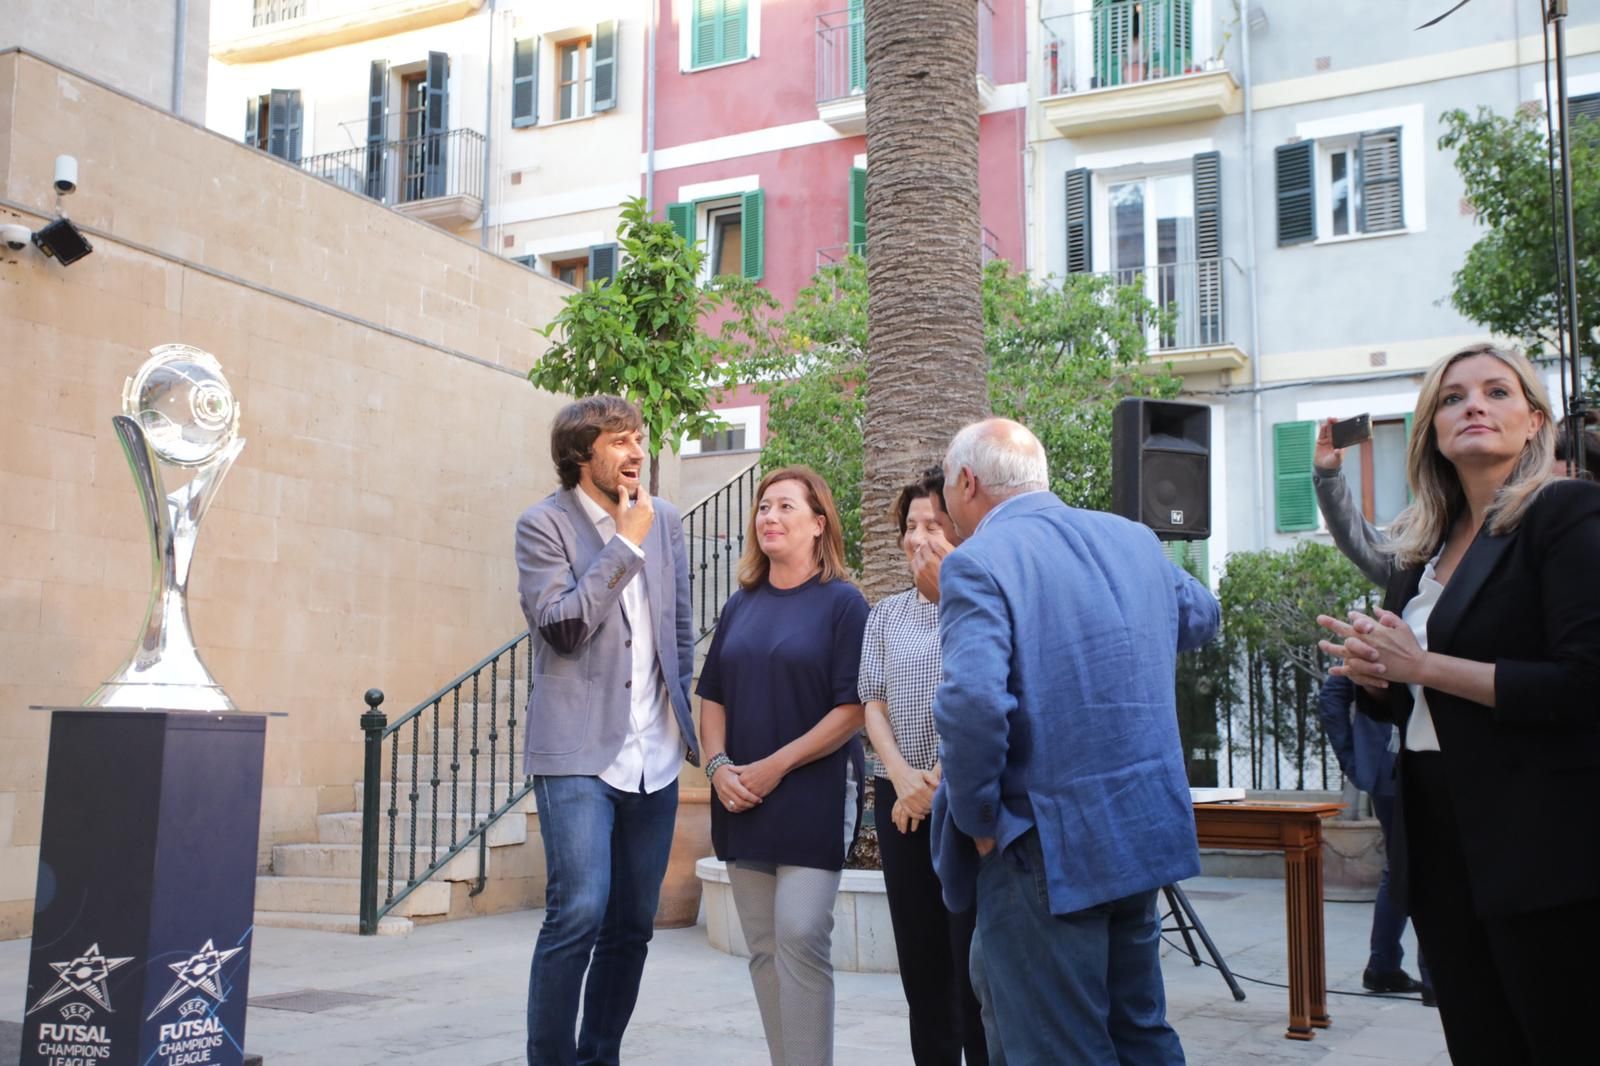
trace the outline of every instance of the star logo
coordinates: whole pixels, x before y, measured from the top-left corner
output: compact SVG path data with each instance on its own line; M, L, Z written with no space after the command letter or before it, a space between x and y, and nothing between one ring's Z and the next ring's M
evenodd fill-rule
M75 994L83 995L108 1012L112 1011L106 981L112 971L131 961L133 957L108 958L102 955L97 942L83 954L69 962L48 964L59 974L56 983L26 1013L31 1014L64 997Z
M220 980L221 966L244 949L239 947L222 951L215 950L213 940L208 939L198 952L183 962L169 964L169 968L177 975L177 980L147 1017L147 1021L153 1018L170 1004L193 991L201 992L220 1003L225 997Z

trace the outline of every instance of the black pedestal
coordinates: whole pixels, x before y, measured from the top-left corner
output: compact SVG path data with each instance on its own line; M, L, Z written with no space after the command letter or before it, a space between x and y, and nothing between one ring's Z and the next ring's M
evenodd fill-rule
M242 1063L260 814L265 715L79 709L55 711L52 716L35 915L20 1062L24 1066L237 1066Z

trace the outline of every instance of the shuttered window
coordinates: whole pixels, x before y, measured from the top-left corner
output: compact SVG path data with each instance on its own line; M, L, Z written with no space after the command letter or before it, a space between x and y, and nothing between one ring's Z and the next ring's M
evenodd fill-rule
M1090 199L1091 171L1079 168L1067 172L1065 177L1066 253L1066 273L1088 273L1092 268Z
M1195 226L1195 295L1198 342L1205 345L1221 343L1224 335L1222 260L1222 201L1220 187L1220 154L1214 151L1195 154L1192 161Z
M692 0L691 27L691 67L698 68L745 58L748 54L747 37L747 0Z
M538 96L539 38L525 38L514 41L513 66L512 123L513 128L523 128L538 125Z
M865 0L851 0L848 10L849 88L852 94L864 93L866 84L866 61L865 57L864 12Z
M1277 193L1277 243L1281 246L1314 240L1316 236L1315 193L1315 142L1308 140L1278 146L1275 150L1275 166Z
M752 280L760 280L764 274L764 194L760 189L743 194L741 205L742 213L741 224L743 277Z
M866 189L867 173L866 168L852 168L849 193L850 199L850 252L861 255L866 255L867 228L866 209Z
M597 113L613 109L617 106L618 88L618 24L615 20L597 23L594 41L593 56L593 86L594 96L593 111Z
M592 246L589 251L587 270L588 280L598 282L609 281L616 273L618 245L612 243L603 245Z
M666 209L667 220L682 238L692 246L695 241L695 204L686 202L669 204Z
M1364 233L1380 232L1405 228L1401 179L1400 128L1362 133L1358 141L1359 196L1357 213L1360 231Z
M1276 524L1278 531L1289 532L1315 529L1318 523L1313 482L1313 460L1316 426L1315 421L1298 421L1274 424L1274 450Z
M382 199L386 193L385 151L389 73L387 61L379 60L371 63L369 73L368 109L366 136L366 166L365 193L369 198Z
M1197 541L1167 541L1163 543L1163 548L1168 558L1175 564L1194 575L1203 582L1210 584L1209 539Z
M1574 118L1586 117L1600 122L1600 93L1593 93L1569 98L1569 112Z

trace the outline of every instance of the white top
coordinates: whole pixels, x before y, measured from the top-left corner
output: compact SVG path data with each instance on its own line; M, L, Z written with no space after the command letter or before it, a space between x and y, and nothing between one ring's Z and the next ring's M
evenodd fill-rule
M599 775L602 781L623 792L655 792L674 782L687 750L672 709L656 655L656 643L643 574L635 574L622 589L622 609L631 631L630 644L632 653L630 730L614 762ZM604 542L617 536L615 520L580 487L574 492ZM620 540L641 559L645 552L626 538Z
M1433 577L1439 557L1438 552L1428 562L1422 575L1417 593L1407 604L1402 613L1402 619L1411 629L1419 645L1425 653L1428 649L1427 623L1445 587ZM1413 698L1413 710L1406 728L1404 746L1409 751L1440 751L1439 742L1423 686L1414 683L1407 685Z

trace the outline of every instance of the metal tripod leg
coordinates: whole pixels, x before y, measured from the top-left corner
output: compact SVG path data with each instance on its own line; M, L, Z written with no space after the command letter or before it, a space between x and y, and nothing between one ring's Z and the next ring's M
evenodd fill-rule
M1172 884L1161 888L1184 939L1189 954L1196 966L1203 965L1190 934L1191 929L1197 935L1237 1001L1244 1001L1246 996L1195 912L1182 888L1178 885Z

